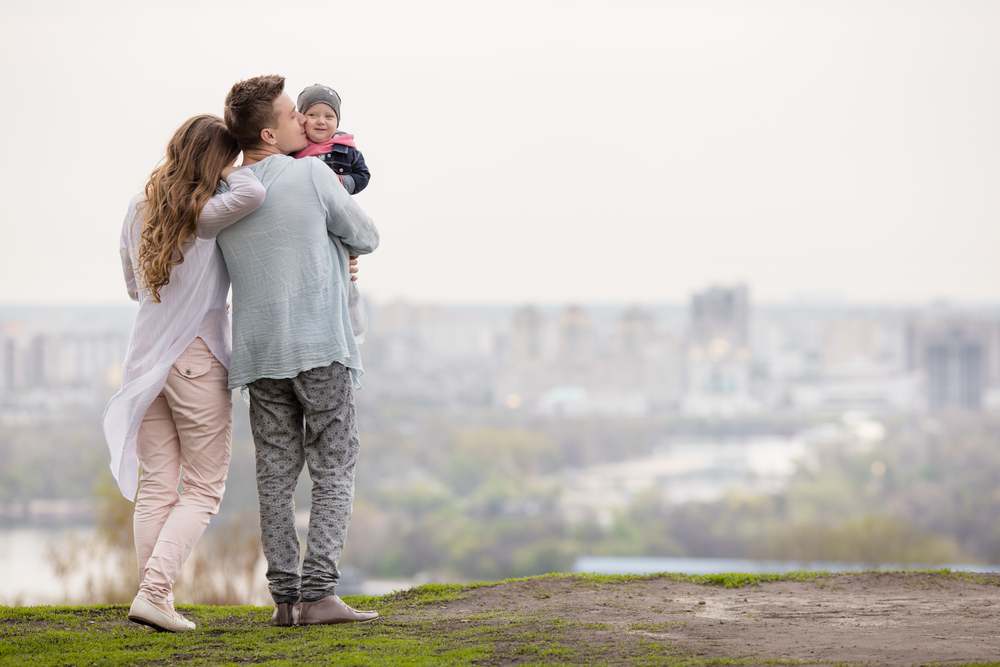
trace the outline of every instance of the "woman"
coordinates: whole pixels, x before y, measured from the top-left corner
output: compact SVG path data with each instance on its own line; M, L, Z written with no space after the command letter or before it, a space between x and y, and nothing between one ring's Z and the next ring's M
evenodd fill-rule
M196 627L173 609L172 587L194 545L219 507L224 490L231 452L232 417L231 393L227 388L231 341L226 301L231 281L215 238L219 231L257 208L264 201L265 190L252 172L232 167L240 151L220 118L204 114L186 121L169 141L165 163L152 173L143 193L131 200L122 230L121 255L128 295L140 304L122 371L122 388L109 402L102 422L111 453L111 469L125 498L135 498L134 531L140 586L127 618L159 631L182 632ZM220 177L226 180L231 190L215 196ZM183 471L183 492L176 492Z

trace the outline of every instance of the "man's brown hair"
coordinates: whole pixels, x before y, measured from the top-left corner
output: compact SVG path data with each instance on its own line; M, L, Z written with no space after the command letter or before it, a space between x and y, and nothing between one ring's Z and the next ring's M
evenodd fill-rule
M278 75L264 75L237 82L226 96L224 114L225 124L242 151L255 148L262 142L261 131L265 128L276 127L278 120L274 102L282 93L284 89L285 77Z

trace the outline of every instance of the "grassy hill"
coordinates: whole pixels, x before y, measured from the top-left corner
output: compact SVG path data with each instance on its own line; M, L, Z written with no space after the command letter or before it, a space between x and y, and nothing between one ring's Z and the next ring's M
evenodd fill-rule
M776 576L735 575L695 577L668 574L641 576L554 575L471 585L433 584L385 596L344 598L356 608L379 610L381 618L371 624L277 628L267 626L271 608L178 606L199 628L182 635L148 632L126 620L127 606L0 608L0 665L34 666L91 665L579 665L683 665L844 664L868 660L889 666L928 663L987 665L989 656L1000 656L1000 642L994 629L1000 614L1000 589L997 577L939 571L895 573L798 573Z

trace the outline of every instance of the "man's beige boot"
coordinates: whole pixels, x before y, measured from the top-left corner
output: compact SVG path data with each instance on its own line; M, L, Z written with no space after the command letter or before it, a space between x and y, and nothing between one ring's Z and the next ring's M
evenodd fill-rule
M294 625L296 612L298 607L298 603L277 603L275 607L272 617L269 623L271 626L286 627Z
M336 595L331 595L311 603L303 601L298 603L297 624L301 625L312 624L331 624L372 621L380 615L374 611L359 611L352 608L345 603Z

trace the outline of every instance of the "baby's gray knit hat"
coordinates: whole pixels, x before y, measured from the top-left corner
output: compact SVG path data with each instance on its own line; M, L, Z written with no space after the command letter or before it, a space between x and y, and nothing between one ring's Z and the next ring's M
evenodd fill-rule
M337 115L338 125L341 120L341 110L340 112L341 99L338 93L331 88L320 84L315 84L304 89L297 98L297 105L299 112L304 114L312 105L319 103L325 103L332 107Z

